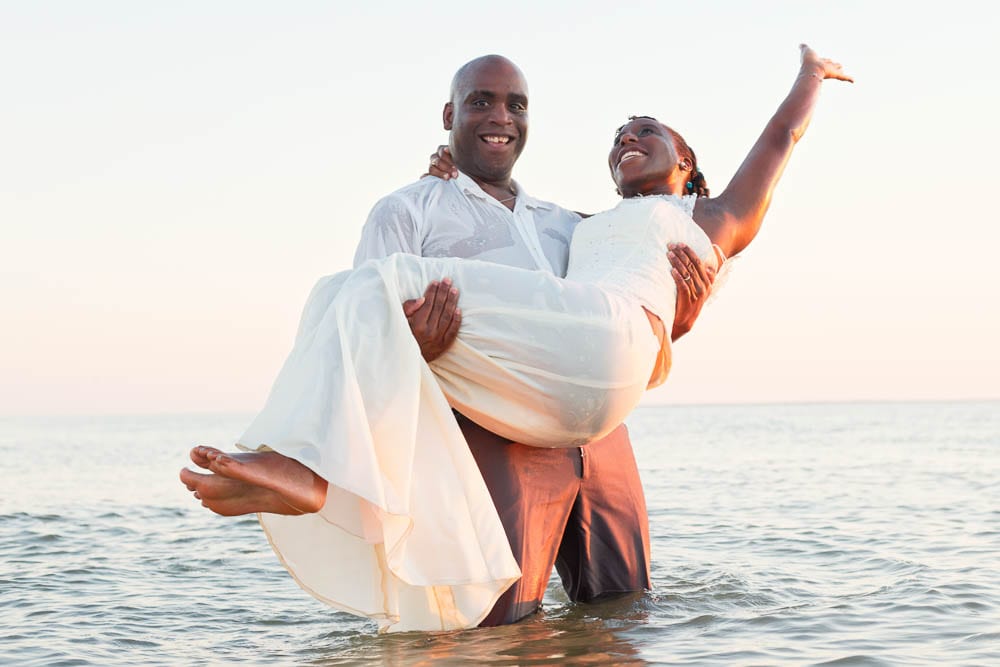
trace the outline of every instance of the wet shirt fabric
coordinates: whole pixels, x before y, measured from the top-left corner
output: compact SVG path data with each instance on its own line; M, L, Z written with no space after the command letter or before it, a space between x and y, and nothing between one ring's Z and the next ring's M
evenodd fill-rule
M425 257L456 257L482 260L519 268L549 271L560 277L566 273L570 241L580 215L530 196L515 182L517 197L513 211L485 193L468 175L460 174L458 178L447 181L428 177L400 189L381 199L373 208L364 227L355 258L355 267L367 259L384 257L397 251Z

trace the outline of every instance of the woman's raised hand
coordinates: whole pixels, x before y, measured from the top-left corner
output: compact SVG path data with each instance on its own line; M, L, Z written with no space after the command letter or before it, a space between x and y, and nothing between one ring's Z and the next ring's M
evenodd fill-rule
M821 58L815 51L805 44L800 44L802 71L811 74L816 74L821 80L828 79L834 79L853 83L853 78L845 74L841 64L826 58Z

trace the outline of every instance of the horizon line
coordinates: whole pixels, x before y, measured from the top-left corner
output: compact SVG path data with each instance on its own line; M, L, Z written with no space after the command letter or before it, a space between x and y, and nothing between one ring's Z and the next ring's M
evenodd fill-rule
M690 402L660 402L637 405L633 411L669 408L755 407L826 405L923 404L955 404L1000 403L1000 397L968 397L970 398L912 399L873 398L851 399L812 399L790 400ZM192 411L174 411L152 412L145 411L127 412L116 412L20 413L0 414L0 420L35 419L112 418L217 417L251 417L258 411L254 410L194 410Z

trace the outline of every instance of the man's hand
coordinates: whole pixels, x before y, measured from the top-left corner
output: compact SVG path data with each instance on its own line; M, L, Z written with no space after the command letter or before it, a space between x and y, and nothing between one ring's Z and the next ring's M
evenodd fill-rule
M677 285L677 298L671 340L675 341L691 329L710 293L717 272L714 268L706 267L697 255L686 244L669 244L668 258L672 266L671 273Z
M432 153L429 159L429 164L428 171L425 175L429 175L446 180L458 177L459 173L452 159L448 145L440 145L435 153Z
M461 312L458 306L458 290L452 286L450 279L446 278L439 282L434 280L427 288L423 296L403 303L403 310L415 339L426 362L431 362L445 352L454 341L458 333L461 320Z

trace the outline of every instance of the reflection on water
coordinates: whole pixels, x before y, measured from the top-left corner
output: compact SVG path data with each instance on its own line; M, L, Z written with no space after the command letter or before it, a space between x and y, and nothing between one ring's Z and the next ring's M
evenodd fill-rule
M448 633L387 635L376 638L358 637L336 658L321 654L315 659L318 664L440 665L444 664L467 665L487 663L497 665L539 665L550 664L639 665L647 662L639 657L641 642L629 636L630 631L643 624L648 614L639 594L622 599L583 606L566 606L555 612L542 613L514 626Z
M1000 404L924 404L698 407L639 410L630 422L650 506L654 592L590 605L570 605L555 580L550 586L544 612L516 626L450 633L374 636L372 624L328 609L298 589L278 564L253 518L223 519L200 509L175 480L189 444L200 441L223 446L246 424L242 417L77 418L0 420L0 489L0 527L0 664L168 664L241 662L373 665L470 664L1000 664Z

